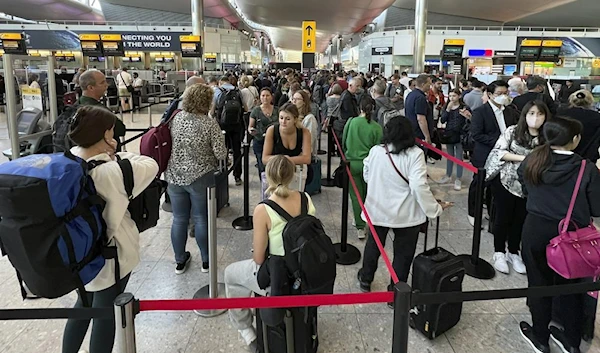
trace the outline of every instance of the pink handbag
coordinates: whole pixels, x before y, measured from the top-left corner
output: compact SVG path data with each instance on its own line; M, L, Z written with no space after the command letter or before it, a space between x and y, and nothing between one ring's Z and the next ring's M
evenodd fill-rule
M591 221L588 227L582 228L578 228L571 220L572 213L577 195L580 187L586 164L586 160L583 160L572 196L566 218L561 221L559 225L559 235L551 240L546 249L547 260L549 267L565 279L573 279L595 277L600 275L600 234ZM568 230L569 224L575 225L575 230L571 231Z

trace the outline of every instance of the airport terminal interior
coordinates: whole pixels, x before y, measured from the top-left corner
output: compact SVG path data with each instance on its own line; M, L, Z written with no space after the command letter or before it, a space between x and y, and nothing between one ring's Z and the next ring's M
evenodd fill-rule
M382 79L386 97L402 104L400 119L423 116L406 105L416 88L408 82L421 82L426 73L433 90L424 94L430 102L430 112L442 115L450 96L475 92L502 79L514 103L519 95L539 92L560 109L570 107L571 98L590 99L588 109L600 117L600 30L597 19L599 0L507 0L495 3L466 0L305 0L174 0L166 2L155 0L0 0L0 153L0 203L4 192L2 166L36 154L51 153L53 130L58 117L84 94L77 78L91 71L102 72L107 81L106 93L98 101L126 125L123 151L140 154L140 136L158 124L168 107L197 79L222 81L224 76L253 79L257 94L267 80L271 89L287 92L289 77L297 76L317 109L319 161L321 176L326 183L343 161L326 126L327 111L315 100L315 86L330 85L323 78L330 75L346 85L348 92L360 82L362 94L369 95ZM526 353L531 352L600 353L600 314L595 303L584 307L589 331L578 348L569 349L550 338L547 351L523 338L520 322L533 323L527 298L464 301L458 322L431 339L413 326L403 340L397 310L381 300L377 303L323 305L318 307L318 353ZM215 225L216 257L207 270L194 237L186 237L192 261L177 274L171 235L174 218L162 195L158 223L139 234L139 264L133 268L125 291L140 300L193 299L198 290L224 280L225 267L236 262L253 258L253 230L236 229L232 224L249 215L263 199L264 183L257 168L260 164L251 145L239 164L248 166L241 176L227 175L228 205L219 210ZM452 204L436 219L430 219L427 237L419 233L414 257L437 246L454 255L472 255L474 251L493 274L487 276L467 268L460 290L465 292L528 288L528 275L515 272L513 264L507 274L499 272L491 206L478 204L480 214L469 215L470 183L477 178L469 168L475 156L461 150L454 155L466 166L458 184L452 170L447 174L447 152L438 159L423 157L426 171L423 175L435 199ZM248 344L227 313L207 318L191 310L142 311L135 316L134 343L127 341L118 323L114 353L150 353L267 352ZM73 308L79 296L76 291L54 299L21 297L24 289L9 256L0 256L0 353L110 352L91 347L91 325L80 348L64 348L65 319L8 319L23 309ZM311 196L316 215L333 244L345 243L361 253L350 265L337 262L333 294L362 293L359 279L368 240L355 225L353 201L344 196L343 188L323 186ZM382 256L370 287L372 293L389 291L390 273ZM503 115L494 92L482 93L486 102ZM393 232L389 232L384 251L394 260ZM13 236L9 227L2 227L0 214L0 240ZM481 218L481 232L474 231L473 216ZM237 155L228 145L230 167ZM436 146L446 152L450 149L438 139ZM18 146L21 153L16 161L11 149ZM258 107L262 98L258 96L248 104ZM124 71L132 82L120 84ZM270 353L292 353L285 349L278 351L271 347ZM600 134L587 133L596 139L600 148ZM413 267L406 283L413 284ZM439 238L436 242L436 221L439 225ZM226 297L222 285L218 297ZM294 353L317 353L310 349ZM600 249L595 259L600 267Z

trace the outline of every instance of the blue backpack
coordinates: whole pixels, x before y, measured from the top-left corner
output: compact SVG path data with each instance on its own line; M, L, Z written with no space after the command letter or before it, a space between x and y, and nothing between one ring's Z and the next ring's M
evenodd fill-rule
M94 279L105 265L105 259L115 258L115 280L119 280L119 270L115 247L107 247L106 225L102 217L105 202L97 193L92 179L88 173L90 167L87 162L67 151L63 154L37 154L14 160L0 165L0 247L3 255L7 255L17 274L21 286L22 298L26 298L23 282L34 295L45 298L57 298L78 289L87 306L84 286Z

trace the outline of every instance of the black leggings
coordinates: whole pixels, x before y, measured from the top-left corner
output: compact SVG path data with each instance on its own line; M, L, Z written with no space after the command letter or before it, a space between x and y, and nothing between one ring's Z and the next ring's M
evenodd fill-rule
M526 267L529 287L542 286L550 286L580 282L580 280L571 280L561 277L547 265L546 248L552 238L557 237L558 221L549 220L529 213L526 218L523 228L522 256ZM556 315L555 319L564 326L565 332L570 344L579 348L581 341L583 314L582 294L554 297L528 297L528 304L530 309L535 337L542 343L547 344L550 334L548 327L552 319L553 311Z
M419 233L420 225L407 228L398 228L392 229L394 233L393 246L393 261L392 266L398 277L401 282L407 282L408 277L415 252ZM378 260L381 254L371 233L366 242L363 258L363 266L361 270L361 279L369 283L373 281L378 265ZM379 238L383 246L385 246L388 232L390 228L385 227L375 226L376 234Z
M111 353L114 345L115 331L115 321L113 317L110 319L93 319L92 330L89 353ZM62 353L76 353L80 350L91 320L77 320L71 319L67 321L64 332ZM92 303L92 308L113 308L114 301L119 294L123 293L127 284L131 274L121 279L120 283L98 292L87 292L87 302ZM83 303L81 297L80 293L74 308L83 308Z
M505 253L508 245L508 251L513 254L518 254L521 246L521 237L523 225L527 214L526 207L526 199L514 195L505 189L500 180L500 177L496 177L492 182L491 188L492 188L494 211L494 215L492 232L494 236L494 244L495 252L500 252Z

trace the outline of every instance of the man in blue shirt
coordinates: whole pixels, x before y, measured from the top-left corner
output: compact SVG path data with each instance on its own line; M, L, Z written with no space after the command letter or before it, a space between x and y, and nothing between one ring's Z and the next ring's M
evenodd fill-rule
M412 123L415 135L417 137L430 144L431 144L431 133L432 135L434 125L432 112L425 93L429 91L432 81L429 75L421 74L415 80L415 89L410 93L408 95L405 102L405 114L407 119Z

